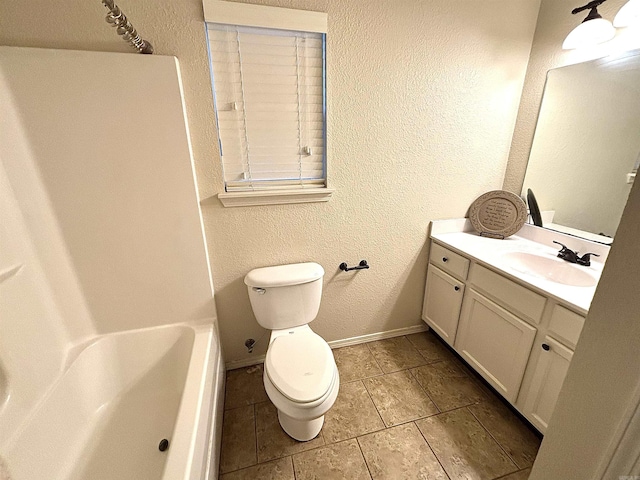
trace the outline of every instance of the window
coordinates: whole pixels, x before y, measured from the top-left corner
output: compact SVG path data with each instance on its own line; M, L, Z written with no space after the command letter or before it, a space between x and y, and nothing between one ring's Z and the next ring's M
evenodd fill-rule
M226 192L218 195L225 206L230 206L327 201L332 193L326 182L326 143L325 46L326 14L217 1L204 0L219 139ZM297 29L297 25L311 27L311 31ZM209 4L216 15L207 16Z

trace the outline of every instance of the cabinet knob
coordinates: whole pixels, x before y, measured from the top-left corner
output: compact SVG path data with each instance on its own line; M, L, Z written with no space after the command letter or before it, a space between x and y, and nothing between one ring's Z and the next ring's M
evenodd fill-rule
M448 259L447 257L443 257L442 260L445 264L448 260Z
M548 351L550 350L550 346L548 344L544 343L542 345L543 350Z
M454 286L454 290L457 291L461 290L460 289L460 287L458 286Z

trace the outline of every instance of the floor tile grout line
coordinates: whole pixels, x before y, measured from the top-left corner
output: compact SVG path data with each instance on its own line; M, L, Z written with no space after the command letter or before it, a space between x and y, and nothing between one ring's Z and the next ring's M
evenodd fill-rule
M368 396L376 411L384 427L384 429L389 428L386 423L379 410L372 396L367 387L366 383L363 380L362 383Z
M411 422L425 418L433 417L434 416L443 413L438 406L429 395L426 391L424 392L427 397L433 404L436 408L437 412L427 415L422 415L416 418L412 418L405 420L400 421L399 423L395 423L392 425L387 426L387 422L384 421L384 419L382 420L385 425L385 428L391 428ZM406 368L406 369L391 373L387 373L386 375L391 375L402 372L408 372L409 376L415 379L418 384L423 391L425 390L424 388L413 375L410 368ZM461 406L457 408L462 408ZM375 407L375 401L374 404Z
M219 470L219 479L224 475L235 473L257 467L262 466L268 463L275 462L289 457L292 459L293 455L289 454L291 455L287 455L262 462L247 466L243 467L223 473ZM294 471L294 478L295 476L295 469Z
M277 459L268 460L271 461L278 460L287 456L291 456L293 463L293 457L298 455L307 453L311 452L327 447L331 447L337 445L341 443L345 443L351 440L356 440L356 436L348 439L329 444L325 444L306 450L289 454L282 457L278 457ZM266 461L262 463L267 463ZM295 461L294 464L295 467Z
M392 428L397 426L406 424L411 422L415 422L421 420L454 412L455 411L467 408L471 406L479 404L479 402L468 404L459 406L458 406L449 410L441 411L437 411L439 412L429 415L421 416L413 419L409 419L393 425L389 427L385 427L385 429Z
M219 476L221 476L224 474L232 473L242 469L251 467L251 465L244 467L238 467L228 471L222 473L222 448L224 443L221 441L220 451L220 455ZM224 438L225 426L225 420L227 420L226 413L241 408L246 408L246 406L239 407L232 409L227 410L223 412L222 432L222 438ZM256 459L257 461L257 454Z
M297 480L296 470L295 468L295 464L293 460L293 455L290 455L290 459L293 473L294 479L295 480Z
M470 405L466 407L473 417L481 426L503 451L516 467L518 469L523 469L529 467L520 467L514 458L509 453L506 449L498 440L492 433L487 426L485 426L483 422L476 416L470 408L469 409ZM514 471L510 473L515 473Z
M512 457L506 450L502 445L493 435L485 425L476 417L468 406L465 406L467 410L482 428L489 436L499 447L511 462L515 465L516 469L515 471L507 473L506 475L517 472L521 468Z
M485 401L490 400L485 396L479 401L471 401L469 403L462 405L449 409L442 409L438 404L431 396L427 388L422 385L415 375L411 371L411 373L416 379L421 386L425 391L425 392L433 402L439 410L438 414L446 413L450 412L471 406L483 403ZM464 377L444 377L443 380L451 378L462 378ZM465 375L464 378L467 378Z
M373 475L370 468L363 450L359 440L359 437L356 437L355 439L363 459L365 463L365 467L366 467L370 477L370 479L373 479ZM372 432L370 433L374 433L376 432Z
M423 358L426 361L425 365L436 363L447 360L449 359L444 358L437 358L434 360L427 358L422 352L420 348L416 345L409 339L408 338L409 341L412 345L418 352ZM430 336L429 331L429 330L422 332ZM449 351L447 347L443 345L442 347L444 347L447 351L448 352ZM442 343L443 343L441 339L440 340L436 340L437 342ZM433 352L437 355L439 353L437 352ZM435 335L436 334L431 334L431 335ZM429 349L425 349L423 350L427 350Z
M220 455L218 469L218 476L221 477L223 473L222 472L222 462L223 456L222 456L224 444L224 426L226 418L226 411L223 406L223 408L222 429L221 435L220 450ZM226 383L226 374L225 376L225 385Z
M429 418L439 415L440 414L431 414L433 415L423 416L406 420L403 421L396 424L394 424L388 427L385 426L384 430L386 430L400 426L410 423ZM376 432L371 432L374 433Z
M258 460L257 429L257 417L255 409L255 404L247 405L226 411L226 412L241 408L252 407L253 413L254 424L255 444L256 449L255 458L255 463L246 466L240 467L222 473L222 463L220 460L219 473L218 471L219 477L226 474L232 473L261 464ZM222 453L222 447L223 443L221 441L220 453ZM224 415L223 417L223 432L224 430ZM266 463L265 461L261 463ZM221 454L221 460L222 456Z
M360 436L378 432L386 429L387 428L386 424L380 414L375 403L372 398L365 384L364 385L364 380L359 380L348 383L353 383L360 382L365 390L369 399L374 407L375 410L382 424L382 428L381 428L367 432L356 434L355 435L329 443L330 444L334 444L342 442L347 440L354 439ZM325 444L326 442L326 436L325 438Z
M431 396L428 391L414 374L412 370L414 370L422 367L416 367L408 370L410 375L418 384L427 397L434 405L438 411L436 414L442 413L442 410Z
M422 365L428 364L428 361L420 351L420 349L409 339L407 335L404 336L404 337L409 344L418 355L421 359L422 358L426 363Z
M378 365L383 374L398 373L396 372L406 370L409 368L415 368L429 363L420 352L416 346L408 339L406 335L401 336L393 337L386 339L376 340L365 343L374 359ZM389 340L398 340L400 339L404 339L418 355L419 358L426 362L416 366L412 367L405 367L398 370L387 372L383 369L380 363L369 345L376 342L383 342Z
M378 377L386 375L387 374L381 373L383 374L378 374L359 378L350 380L345 382L345 381L340 380L340 386L342 386L357 382L358 381L363 381L369 379Z
M496 478L492 480L499 480L507 478L509 476L513 475L517 473L524 472L524 471L532 469L532 467L527 467L518 470L514 472L512 472Z
M371 431L358 434L344 438L342 438L336 441L329 443L325 443L325 446L332 445L343 442L349 440L355 439L361 436L368 435L368 434L377 433L392 427L388 427L383 423L383 427L376 430Z
M414 347L418 352L425 362L422 366L429 365L435 363L437 363L442 361L445 359L439 358L434 359L428 358L426 357L424 353L422 353L421 349L417 349L419 348L415 346Z
M414 378L429 400L433 403L436 408L437 412L430 415L421 416L417 418L409 419L405 421L395 424L389 426L380 413L377 406L366 385L363 380L365 388L374 405L386 428L391 428L403 424L424 418L426 418L443 413L424 388L411 372L412 369L419 368L426 365L421 365L421 366L405 368L394 372L386 373L381 376L396 374L404 371L408 372L409 376L412 378ZM375 377L368 377L371 378L377 378Z
M256 465L260 465L268 463L274 461L279 460L288 456L292 457L297 453L301 453L305 451L309 451L323 446L325 445L324 435L323 437L321 431L313 440L318 437L322 436L323 444L318 447L315 447L311 449L306 450L302 450L299 452L288 453L264 460L265 461L260 461L258 455L258 446L257 423L257 415L256 406L259 404L270 403L270 399L265 401L254 404L254 409L256 417L256 457L257 461ZM303 441L299 443L304 443Z
M259 462L258 453L258 439L257 422L258 424L257 413L256 405L255 403L253 404L254 422L255 446L255 452L256 464L260 463Z
M367 347L367 349L374 360L374 361L384 376L385 373L377 359L375 355L370 346L371 343L374 343L372 342L367 342L363 344Z
M420 434L436 459L437 461L440 465L447 478L451 479L451 478L444 465L430 444L428 440L419 427L416 422L416 421L412 422L414 423Z
M368 342L367 343L350 346L345 347L341 347L335 350L338 350L345 348L360 347L364 347L369 356L373 359L373 362L380 372L381 373L376 373L371 375L367 375L360 377L351 379L348 381L344 381L341 377L340 382L341 385L354 382L358 380L362 380L366 378L371 378L376 376L385 375L375 358L370 349L366 346ZM336 367L338 363L336 360ZM335 351L334 352L334 359L335 357Z
M465 405L454 408L450 410L442 411L430 415L422 416L415 418L402 421L401 422L387 427L385 423L384 430L407 424L408 423L415 422L426 419L454 412L455 411L467 408L470 406L476 405L477 403L473 404ZM375 433L374 431L369 433ZM375 431L379 432L380 430Z
M450 413L463 409L467 408L470 406L478 404L479 403L469 403L471 404L467 404L453 408L449 410L444 411L439 413L438 415L446 414Z

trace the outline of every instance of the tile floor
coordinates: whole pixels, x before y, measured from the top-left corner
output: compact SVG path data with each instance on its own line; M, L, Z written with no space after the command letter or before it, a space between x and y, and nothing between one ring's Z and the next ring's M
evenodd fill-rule
M252 479L289 480L325 479L435 479L468 480L481 479L526 480L540 444L539 438L515 415L431 332L426 332L336 349L334 354L341 378L339 395L332 409L326 414L323 429L316 439L302 443L289 438L278 425L277 412L264 391L262 380L262 365L228 372L220 471L222 480Z

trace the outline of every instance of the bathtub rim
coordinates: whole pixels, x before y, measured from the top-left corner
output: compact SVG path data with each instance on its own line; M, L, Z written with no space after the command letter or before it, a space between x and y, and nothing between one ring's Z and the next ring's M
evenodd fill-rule
M217 478L216 468L220 451L214 426L215 407L222 402L218 385L224 378L218 378L216 374L222 361L222 355L216 319L212 319L210 323L183 323L195 330L195 337L183 394L176 421L162 480L206 480ZM189 388L197 385L197 390L188 392Z

